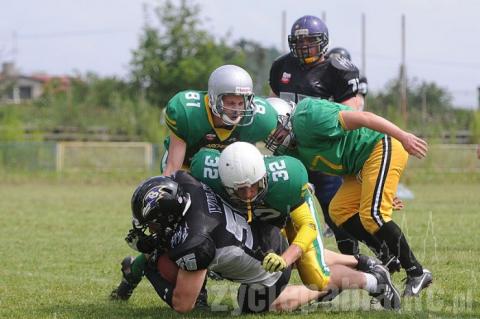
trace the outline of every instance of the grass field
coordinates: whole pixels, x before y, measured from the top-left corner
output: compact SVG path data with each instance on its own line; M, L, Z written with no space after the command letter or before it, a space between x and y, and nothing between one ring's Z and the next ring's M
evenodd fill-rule
M146 281L142 282L129 302L110 302L107 296L120 280L119 263L124 256L132 253L122 239L130 225L129 199L140 177L121 178L81 177L56 178L40 176L35 178L1 178L0 183L0 257L0 318L156 318L179 317L160 300ZM324 306L312 306L290 314L271 314L261 318L292 318L297 317L322 318L353 318L362 317L385 318L469 318L480 317L480 234L480 184L476 177L474 182L468 182L469 178L463 178L459 183L454 174L444 179L410 183L410 187L415 193L416 199L407 203L405 211L396 214L395 219L403 228L418 257L434 274L434 284L417 299L404 300L401 313L391 313L369 309L369 297L363 293L344 294L332 304ZM235 286L227 283L209 282L210 303L214 304L211 312L194 312L186 317L221 317L230 316L233 306L232 298L235 294ZM401 280L405 275L397 273L394 277L398 287L403 289ZM326 243L329 248L334 246L330 238Z

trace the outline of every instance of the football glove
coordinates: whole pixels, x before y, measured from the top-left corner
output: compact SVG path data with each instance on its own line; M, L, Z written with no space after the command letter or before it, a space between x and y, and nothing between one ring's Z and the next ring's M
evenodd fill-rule
M152 253L155 249L156 244L156 240L154 236L149 236L137 229L131 229L125 238L125 240L130 248L142 253L148 254Z
M267 254L263 260L262 265L262 266L266 271L271 272L283 271L287 266L286 261L280 256L275 253L272 252Z

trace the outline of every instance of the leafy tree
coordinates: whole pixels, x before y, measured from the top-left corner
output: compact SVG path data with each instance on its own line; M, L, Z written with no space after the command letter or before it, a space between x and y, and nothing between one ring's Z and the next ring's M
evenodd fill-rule
M177 7L170 0L156 8L154 13L159 23L159 27L149 23L145 25L138 49L134 50L131 65L131 75L135 87L141 90L149 102L160 107L164 107L169 99L178 91L189 88L206 90L206 85L211 71L220 65L229 63L240 65L244 65L244 57L226 44L226 39L217 40L210 34L201 28L200 7L185 0L182 0Z
M234 46L246 57L245 68L252 76L254 83L254 90L256 94L265 95L269 95L270 89L268 81L269 77L269 73L271 65L276 58L280 56L280 52L275 48L266 48L257 42L249 40L241 39Z

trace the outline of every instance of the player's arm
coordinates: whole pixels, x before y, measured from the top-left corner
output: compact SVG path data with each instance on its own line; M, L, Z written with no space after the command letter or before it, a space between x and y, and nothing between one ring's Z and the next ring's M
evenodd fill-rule
M193 271L187 271L179 268L176 284L173 292L172 303L172 308L176 311L180 313L186 313L191 311L194 307L196 301L198 297L206 276L207 270L205 269Z
M180 92L171 98L167 105L165 113L165 122L170 132L169 136L170 141L167 160L163 174L168 176L181 168L185 158L189 133L188 118L185 109L185 92Z
M163 174L167 176L172 174L181 168L183 164L186 152L187 144L180 138L175 135L176 134L170 133L170 142L168 152L168 156L166 166Z
M418 158L422 158L425 157L428 149L426 141L419 138L414 135L403 130L391 122L370 112L340 111L339 114L340 120L345 130L354 130L362 127L366 127L376 131L384 133L389 135L400 141L407 152L412 155Z
M272 253L267 254L262 263L264 268L269 272L281 271L292 264L297 261L315 239L317 235L317 230L308 205L305 201L290 213L291 221L298 230L295 237L291 240L291 244L284 253L280 256L272 252Z
M342 101L341 104L348 106L355 110L359 111L363 110L364 100L363 96L361 94L357 94L356 96L351 97L346 100Z
M269 74L269 80L270 92L269 96L273 96L276 97L279 95L278 76L279 63L278 59L273 62Z
M290 215L292 222L298 230L296 235L288 249L282 255L288 266L294 262L307 250L310 245L315 239L317 235L317 231L315 221L313 220L312 213L306 201L302 203L302 204L292 211Z

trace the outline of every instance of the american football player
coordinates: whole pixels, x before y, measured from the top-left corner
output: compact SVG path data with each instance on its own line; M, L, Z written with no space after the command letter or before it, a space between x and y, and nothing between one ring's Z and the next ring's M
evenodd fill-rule
M269 81L271 89L274 95L287 101L298 102L306 97L315 97L330 100L347 105L357 109L363 107L363 97L358 94L359 80L359 72L356 66L348 59L339 55L335 55L328 59L324 58L329 46L329 35L328 28L322 20L315 16L307 15L298 19L293 23L288 40L290 53L281 56L274 61L271 67ZM324 218L326 223L334 233L340 253L355 255L359 253L358 243L354 237L344 230L339 228L331 221L328 211L329 203L342 183L341 177L328 175L318 172L309 171L309 180L315 187L315 193L321 205Z
M243 69L234 65L223 65L212 72L209 78L207 92L194 90L182 91L176 94L167 104L165 116L165 121L171 132L164 144L166 150L162 159L162 170L164 175L169 175L184 166L188 168L192 156L202 147L221 149L235 141L242 141L254 143L264 140L276 125L276 113L264 99L258 97L254 97L252 80L249 74Z
M309 189L306 169L301 162L290 156L271 156L263 157L259 150L249 143L237 142L227 146L221 154L217 150L203 149L193 157L191 171L192 175L208 185L217 193L226 198L238 209L243 211L254 222L258 220L285 228L286 235L290 244L287 250L281 254L273 253L267 254L263 260L262 265L268 271L280 271L295 263L304 285L317 290L362 288L370 292L372 296L379 298L383 306L389 309L399 307L399 296L390 280L388 270L382 266L366 269L369 273L359 272L347 266L359 266L358 261L352 256L339 255L330 251L324 251L321 237L318 231L320 229L312 194ZM379 286L389 291L387 295L379 292Z
M274 272L269 272L262 267L262 260L271 253L280 254L285 250L286 243L278 228L261 222L249 225L241 213L219 197L207 186L199 182L184 171L179 171L171 177L159 176L150 178L140 184L135 191L132 198L133 228L127 237L131 246L144 251L148 247L149 256L166 253L179 267L175 283L165 279L155 266L147 265L144 273L162 300L179 313L186 313L193 309L206 277L207 270L214 272L222 278L240 283L237 298L242 313L256 313L271 310L291 310L310 301L320 298L325 292L313 291L304 286L287 286L290 276L290 266ZM388 275L388 272L380 265L376 265L379 281L386 279L379 274ZM147 235L144 231L148 228L152 233Z
M274 145L282 145L283 149L294 148L296 156L309 170L344 176L344 182L330 203L330 215L335 224L358 236L354 229L363 228L389 249L389 253L397 257L408 275L404 292L404 296L415 296L432 282L432 274L420 264L413 254L401 229L391 218L393 201L400 177L406 165L409 154L423 159L427 152L427 143L414 135L402 130L389 121L370 112L355 112L348 106L320 99L306 98L298 103L291 118L291 122L278 129L284 131L271 134L277 139Z

